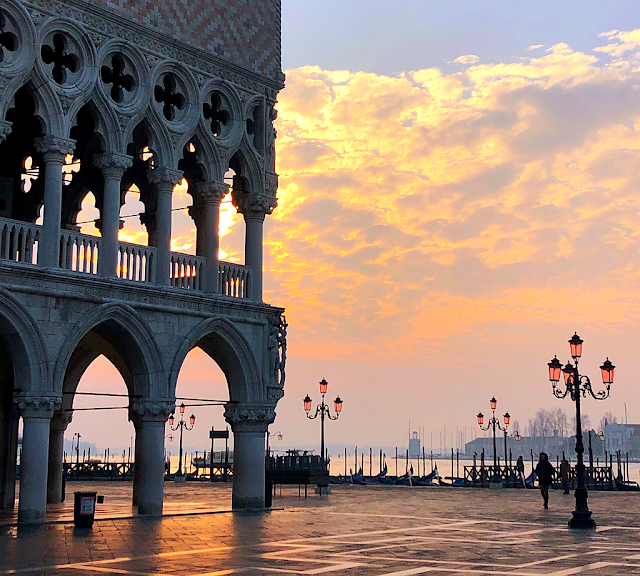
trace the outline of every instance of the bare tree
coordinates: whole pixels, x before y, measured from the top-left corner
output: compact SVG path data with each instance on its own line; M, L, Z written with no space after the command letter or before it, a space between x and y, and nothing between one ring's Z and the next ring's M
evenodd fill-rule
M581 414L581 425L583 433L590 429L591 425L590 420L588 414ZM576 419L574 415L571 419L571 424L572 434L575 434L576 426Z
M600 420L599 429L598 431L605 431L605 425L618 423L618 421L617 417L610 412L606 412Z

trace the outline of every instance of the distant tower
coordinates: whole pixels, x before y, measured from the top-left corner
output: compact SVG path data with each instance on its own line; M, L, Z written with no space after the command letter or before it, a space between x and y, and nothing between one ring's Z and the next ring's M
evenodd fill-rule
M416 431L411 434L409 441L409 458L418 458L420 455L421 446L420 448L420 440Z
M191 349L200 348L222 367L230 392L224 415L234 434L234 476L232 502L233 508L263 508L265 434L284 391L286 327L282 309L263 302L263 223L277 206L278 177L275 171L275 103L285 80L280 68L280 0L136 0L0 0L0 509L14 507L19 419L24 423L18 520L43 521L48 503L59 504L62 496L64 430L72 419L76 389L85 369L101 354L110 360L123 377L129 397L128 416L135 430L135 467L132 496L140 514L160 514L163 508L165 423L176 407L176 387L182 363ZM244 262L219 260L219 215L223 197L243 216L245 237ZM172 248L173 191L178 183L188 187L194 250L184 254ZM135 194L143 206L138 217L146 229L145 238L136 244L121 241L119 232L129 214L120 213L127 194ZM101 236L82 234L77 215L90 192L101 215L95 222Z

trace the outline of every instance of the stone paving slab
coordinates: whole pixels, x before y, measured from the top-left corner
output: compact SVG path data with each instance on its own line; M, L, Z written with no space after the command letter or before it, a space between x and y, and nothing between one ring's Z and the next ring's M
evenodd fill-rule
M273 504L285 510L174 517L98 520L92 530L76 530L71 525L51 524L37 527L7 526L0 528L0 574L82 575L114 574L220 576L230 574L322 574L396 576L431 574L541 576L640 574L640 495L629 493L591 493L589 501L599 528L595 531L573 532L565 526L575 499L552 491L550 510L543 510L538 491L449 488L426 488L338 486L330 497L297 498L297 489L286 488ZM184 500L225 502L230 494L227 486L190 487L191 495L181 494Z

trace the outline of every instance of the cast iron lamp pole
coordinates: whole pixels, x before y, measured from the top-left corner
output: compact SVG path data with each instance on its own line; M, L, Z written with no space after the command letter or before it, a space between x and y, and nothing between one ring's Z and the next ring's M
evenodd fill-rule
M183 443L183 428L188 431L192 430L195 424L195 416L192 414L189 419L190 426L184 421L183 417L185 410L185 406L182 402L179 408L180 414L180 420L174 428L173 426L175 418L173 412L169 418L169 427L174 431L180 430L179 462L179 466L175 476L183 476L182 469Z
M480 411L477 416L478 423L482 431L488 431L491 427L493 438L493 452L494 468L492 482L497 477L497 460L496 437L496 428L505 432L505 455L506 453L506 434L507 428L510 422L510 416L507 411L504 415L504 429L501 425L499 420L495 417L495 413L497 406L497 401L494 396L490 401L490 405L492 412L492 417L488 422L486 427L483 427L484 415Z
M584 480L585 469L583 458L584 448L582 434L580 396L586 398L588 392L595 400L603 400L610 396L610 387L613 382L615 366L608 359L600 366L603 382L607 389L594 392L589 378L585 375L580 375L578 369L579 360L581 356L583 340L576 333L569 341L571 353L574 363L568 362L564 368L556 357L548 363L549 371L549 379L552 383L553 393L557 398L563 398L569 394L576 407L576 446L577 462L576 466L577 482L577 487L575 491L576 507L568 524L572 528L595 528L595 522L591 517L591 512L588 508L587 502L588 494ZM561 372L564 373L565 389L563 390L558 387Z
M308 418L311 419L316 419L320 414L321 420L321 458L324 463L325 460L325 443L324 426L325 416L332 420L337 420L341 412L343 402L338 395L334 402L334 407L336 415L332 416L330 412L330 407L325 402L325 396L328 386L328 382L323 378L319 383L322 400L321 404L317 406L314 416L310 416L311 405L312 401L308 394L304 399L304 409Z

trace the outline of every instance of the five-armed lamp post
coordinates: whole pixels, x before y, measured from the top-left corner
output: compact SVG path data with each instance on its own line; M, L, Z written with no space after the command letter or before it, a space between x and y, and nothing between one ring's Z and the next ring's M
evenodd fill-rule
M585 375L579 375L578 365L582 352L583 340L576 334L569 340L571 355L575 363L568 362L564 368L556 357L548 363L549 371L549 379L552 384L554 396L562 399L569 394L576 407L576 446L577 462L576 466L577 486L575 491L576 507L569 522L569 528L595 528L595 522L591 517L591 512L588 508L587 501L588 494L585 484L585 467L583 461L584 448L582 434L580 396L586 398L588 392L595 400L603 400L610 396L610 387L613 382L615 366L608 359L600 366L603 383L607 389L594 392L589 378ZM558 387L561 371L564 375L565 386L564 390Z
M331 415L329 406L325 404L325 396L328 386L328 382L323 378L320 382L320 392L322 396L322 400L321 404L317 406L314 416L310 416L312 400L308 394L304 399L304 409L308 418L311 419L316 419L320 414L321 420L321 457L322 461L325 461L325 443L324 426L325 416L332 420L337 420L341 412L343 402L338 395L334 402L335 416Z
M182 470L183 442L183 429L189 431L193 429L196 417L192 414L189 419L190 426L184 421L183 417L185 410L185 404L182 402L179 408L180 414L180 420L175 427L173 425L175 420L173 412L169 418L169 427L174 431L180 430L179 462L179 466L175 476L179 477L183 475Z
M492 481L495 481L498 474L497 461L496 438L496 428L504 432L505 432L505 459L507 446L506 443L506 434L507 428L510 422L510 416L507 411L504 415L504 429L501 425L499 420L495 417L495 413L497 406L497 401L494 396L490 401L490 405L492 412L492 417L488 422L486 427L483 427L484 417L481 411L478 413L477 418L481 430L486 431L492 428L493 440L493 458L494 462L493 477Z

